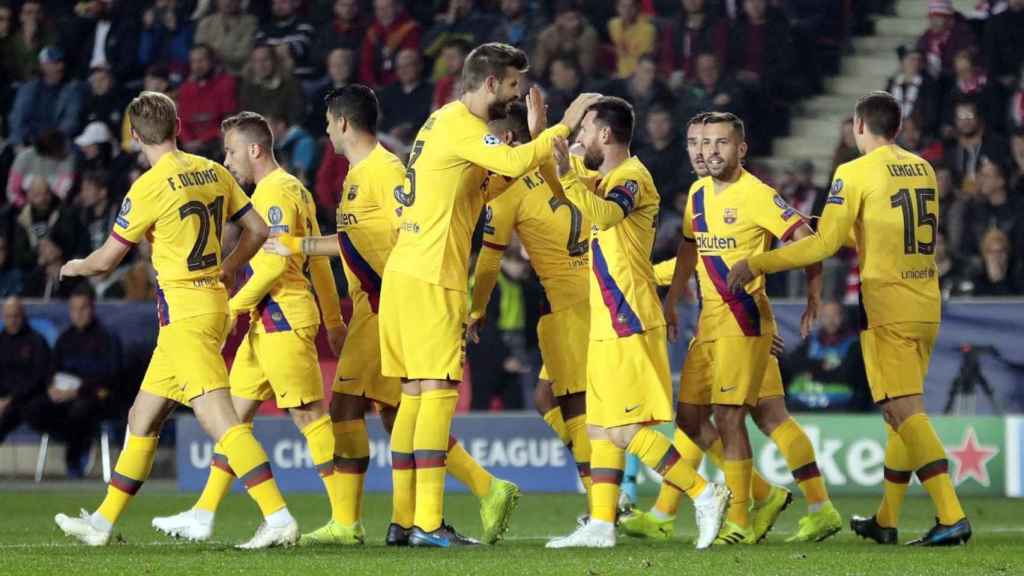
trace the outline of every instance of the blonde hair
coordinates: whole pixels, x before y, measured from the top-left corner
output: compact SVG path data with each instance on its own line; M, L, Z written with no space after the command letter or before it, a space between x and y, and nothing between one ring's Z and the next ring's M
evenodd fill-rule
M141 142L147 145L156 145L175 140L177 125L177 112L175 102L168 96L159 92L145 91L132 100L127 109L127 113L131 127Z

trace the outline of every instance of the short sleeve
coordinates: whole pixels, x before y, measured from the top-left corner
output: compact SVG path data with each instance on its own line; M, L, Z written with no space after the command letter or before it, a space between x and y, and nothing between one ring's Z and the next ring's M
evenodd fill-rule
M776 192L769 188L757 192L758 202L753 216L756 223L761 227L767 230L780 240L787 241L796 229L804 223L803 219L799 213L793 208Z
M136 182L125 197L115 221L111 235L120 242L129 245L134 245L141 241L156 222L157 216L152 202L145 201L145 194L140 184Z
M503 251L510 242L515 223L521 182L517 182L512 189L487 204L483 211L483 245L495 250Z

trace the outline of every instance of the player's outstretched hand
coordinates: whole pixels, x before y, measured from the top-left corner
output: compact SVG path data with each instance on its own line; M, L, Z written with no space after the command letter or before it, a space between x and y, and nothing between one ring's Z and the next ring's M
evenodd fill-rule
M79 268L83 260L79 259L74 259L65 263L61 268L59 274L59 278L63 279L67 277L76 277L81 275Z
M347 328L343 323L342 325L332 328L326 330L329 347L335 357L339 357L341 351L347 336Z
M546 129L548 124L547 111L544 95L536 83L530 89L526 96L527 118L531 138L535 138Z
M747 284L754 279L754 275L751 270L746 259L739 261L731 267L727 279L727 285L730 291L734 292L739 292Z
M814 326L818 315L820 303L817 298L809 296L806 306L801 318L801 328L800 332L803 339L807 338Z
M561 123L568 127L570 131L575 130L585 115L590 106L594 104L602 95L598 93L582 93L572 102L564 114Z
M482 330L486 324L486 317L482 317L477 319L470 319L467 325L466 332L466 337L471 343L478 344L480 341L480 330Z
M559 177L563 177L571 171L571 166L569 157L570 153L568 143L566 139L559 137L555 137L553 144L553 159L555 160Z
M772 342L770 350L770 353L780 359L785 352L785 341L781 336L777 334L773 334L772 338Z

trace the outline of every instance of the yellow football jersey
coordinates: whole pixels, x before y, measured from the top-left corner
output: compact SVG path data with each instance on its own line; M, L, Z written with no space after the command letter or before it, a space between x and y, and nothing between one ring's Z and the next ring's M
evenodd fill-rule
M372 313L378 312L381 285L381 275L397 237L397 210L399 206L395 198L396 190L401 191L405 176L405 168L397 157L378 144L368 156L350 169L343 185L341 201L337 210L338 238L350 295L354 297L359 292L366 293Z
M229 172L219 163L197 156L177 151L164 155L132 185L123 202L112 231L113 237L132 246L147 237L152 243L152 262L157 275L157 305L160 324L165 325L175 320L211 313L228 313L227 291L219 278L221 271L221 234L225 222L236 220L252 207L249 200Z
M888 145L838 167L815 235L751 260L751 268L756 271L769 272L797 267L822 260L833 254L846 243L852 229L855 238L861 277L862 329L900 322L940 322L941 301L934 257L934 247L939 211L936 179L932 166L922 158L895 145Z
M729 268L738 261L746 259L770 249L774 237L787 240L794 230L803 224L802 218L773 189L743 169L738 181L716 193L712 177L702 178L693 185L687 201L683 222L683 240L696 242L698 254L697 273L701 310L696 337L702 341L713 341L720 337L743 336L758 336L774 332L774 321L770 304L764 292L764 277L758 276L739 293L732 293L726 284Z
M315 261L327 264L326 258L320 257L311 258L300 254L284 257L260 250L247 264L239 290L231 299L230 306L233 312L249 312L253 323L259 332L278 332L318 325L320 321L319 311L310 286L310 268ZM259 181L252 197L253 208L266 220L272 234L281 233L299 237L319 234L315 213L315 205L311 195L298 179L279 167Z
M560 199L553 194L551 185L539 168L519 179L505 192L487 204L484 210L484 245L502 252L510 241L514 229L530 259L530 263L539 277L552 311L568 308L588 297L589 242L587 236L590 224L577 207Z
M622 163L597 183L596 193L573 171L562 177L560 181L566 196L592 223L590 239L591 267L589 296L591 309L590 340L605 340L637 334L666 325L657 293L650 257L654 242L660 198L649 172L635 155Z
M471 113L461 101L455 101L434 112L417 134L409 160L403 188L394 192L400 206L400 233L386 267L449 289L466 292L471 238L483 205L506 188L512 178L518 178L551 156L554 136L568 137L568 128L560 124L550 127L528 144L511 147L489 132L485 122ZM488 171L501 176L490 178Z

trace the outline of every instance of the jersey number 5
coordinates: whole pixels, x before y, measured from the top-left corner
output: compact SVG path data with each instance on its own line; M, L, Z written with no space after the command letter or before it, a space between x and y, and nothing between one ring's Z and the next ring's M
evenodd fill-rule
M187 259L187 266L189 271L198 271L218 265L218 257L216 253L205 254L211 228L210 221L212 216L214 221L216 237L219 241L221 237L223 220L224 196L218 196L213 202L207 205L195 200L183 204L179 209L179 215L182 221L191 216L199 217L199 232L195 243Z
M928 202L936 199L936 190L929 188L918 188L913 191L916 199L916 220L914 214L914 204L910 189L901 189L890 198L892 207L901 209L904 226L904 254L933 254L937 222L936 214L928 210ZM925 226L930 227L932 242L917 241L917 227Z
M406 173L406 178L409 188L408 192L405 191L403 186L396 187L394 191L394 195L397 202L406 207L410 207L414 204L416 197L416 174L414 164L422 152L424 145L424 141L419 140L414 143L410 156Z
M569 237L567 243L567 249L570 257L577 257L585 255L588 251L588 244L586 240L581 240L582 226L582 215L579 209L570 203L565 202L558 198L553 196L549 201L549 206L554 213L559 207L566 206L570 211L571 216Z

